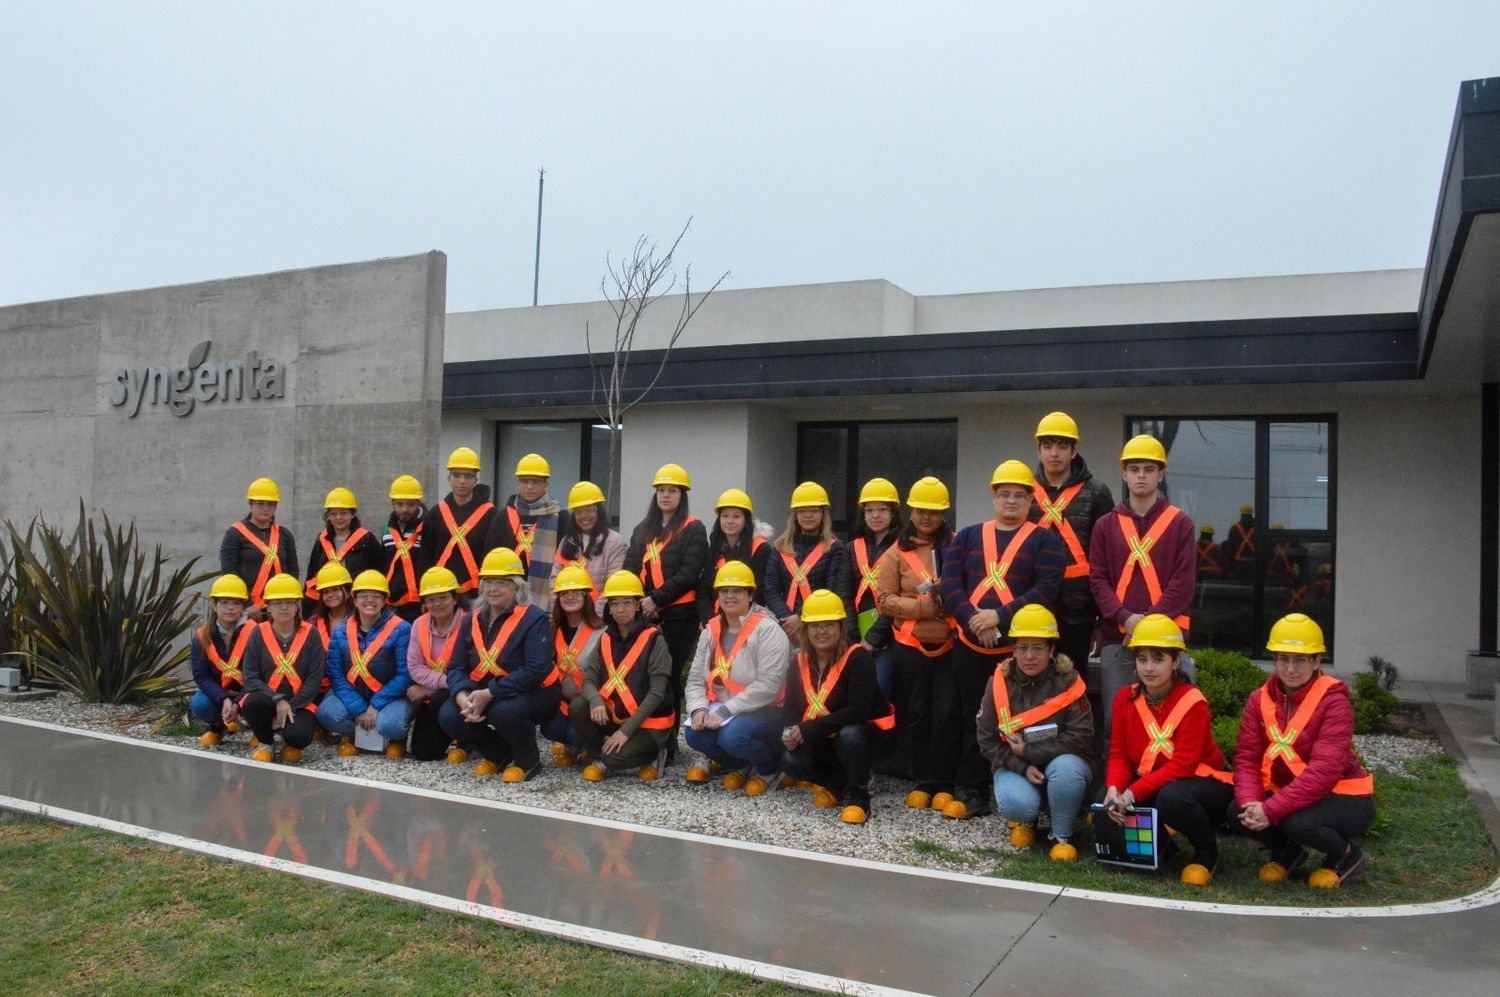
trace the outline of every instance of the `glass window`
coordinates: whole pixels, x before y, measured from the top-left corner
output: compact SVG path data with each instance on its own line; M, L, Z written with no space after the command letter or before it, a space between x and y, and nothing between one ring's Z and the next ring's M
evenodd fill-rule
M515 493L514 469L518 460L527 453L538 453L547 460L552 474L549 484L549 493L565 507L568 490L583 476L583 427L590 424L575 421L536 423L502 423L497 426L496 443L497 450L492 499L498 506ZM605 450L607 468L607 442Z
M853 497L849 492L849 472L848 467L850 451L847 426L819 425L805 425L798 428L798 481L816 481L827 490L836 518L849 504Z
M957 455L957 422L939 421L802 424L799 428L798 480L815 480L828 489L833 509L835 529L846 536L852 527L859 488L872 477L886 477L894 483L902 497L916 480L932 474L951 487L956 477Z
M585 477L601 487L606 493L608 509L612 521L618 528L619 518L618 480L612 481L603 480L609 476L610 435L606 424L590 423L589 428L590 437L589 460L587 466L583 469Z
M1269 496L1268 517L1272 524L1282 523L1282 528L1296 530L1302 529L1325 530L1328 526L1329 455L1330 448L1329 425L1323 422L1276 422L1269 425Z

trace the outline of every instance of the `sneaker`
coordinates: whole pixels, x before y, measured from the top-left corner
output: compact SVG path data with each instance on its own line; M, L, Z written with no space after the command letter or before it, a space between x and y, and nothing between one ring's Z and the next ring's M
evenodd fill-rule
M1342 886L1346 881L1359 875L1369 866L1370 862L1369 858L1358 846L1351 843L1346 850L1343 856L1337 860L1333 867L1333 871L1338 878L1338 885Z

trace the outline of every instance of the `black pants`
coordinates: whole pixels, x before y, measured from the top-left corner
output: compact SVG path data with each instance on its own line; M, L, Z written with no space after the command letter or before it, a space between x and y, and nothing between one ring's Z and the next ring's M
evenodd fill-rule
M1330 864L1343 856L1353 838L1364 833L1373 821L1375 809L1372 797L1343 795L1330 793L1317 803L1288 815L1279 823L1262 832L1247 832L1275 852L1289 841L1323 854ZM1232 826L1242 827L1237 818L1237 809L1231 799L1229 810Z
M782 752L781 770L791 777L812 782L840 795L847 790L866 791L874 760L889 749L894 740L893 733L879 730L867 723L842 726L834 737L802 742L795 750Z
M449 697L448 689L440 689L433 692L430 696L415 704L410 736L410 750L413 758L422 761L431 761L444 758L452 739L442 727L439 718L440 709Z
M641 726L627 740L618 752L606 755L602 750L605 739L620 729L620 725L611 721L602 727L591 720L589 703L579 695L570 704L568 717L571 725L584 747L611 772L627 770L655 763L659 751L671 733L670 729L652 730Z
M276 701L270 696L259 692L247 694L241 709L241 714L258 740L265 746L274 745L275 735L279 733L285 746L301 749L310 744L317 729L317 724L314 712L306 707L294 710L291 719L278 731L273 727L276 711Z
M439 721L444 731L465 748L477 751L487 760L497 765L512 763L529 772L541 761L536 741L536 728L557 711L561 696L560 682L550 686L536 689L511 697L491 701L483 722L473 723L466 721L459 712L456 699L450 697L439 710Z
M1233 786L1207 777L1190 777L1172 781L1163 786L1146 805L1157 807L1161 822L1187 838L1198 860L1211 859L1217 855L1216 828L1221 825L1227 809L1233 806Z
M1059 622L1059 637L1057 647L1058 653L1067 655L1072 661L1078 673L1087 677L1087 670L1086 666L1093 641L1096 622L1091 620L1083 622Z
M975 730L977 717L986 685L990 682L997 666L1008 654L980 654L960 642L955 644L952 654L958 696L960 752L956 778L956 786L968 788L981 797L988 798L992 790L990 765L980 753Z
M895 671L894 703L898 725L908 733L912 777L916 787L930 793L953 789L960 755L959 703L952 652L929 659L916 649L897 642L890 645L888 652ZM970 728L972 738L973 721L971 715Z
M679 704L684 702L684 681L693 661L700 633L700 628L695 607L673 607L662 614L660 627L673 663L671 686L672 703ZM666 741L669 757L675 758L677 747L677 735L675 729L668 734Z

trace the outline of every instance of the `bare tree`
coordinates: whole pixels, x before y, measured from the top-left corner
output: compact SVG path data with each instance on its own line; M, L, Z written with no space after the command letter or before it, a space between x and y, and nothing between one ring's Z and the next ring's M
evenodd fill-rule
M609 433L608 491L618 501L620 482L619 450L623 416L654 390L672 351L696 313L729 275L727 270L695 301L691 287L691 265L684 266L680 279L682 303L654 371L644 386L632 388L626 383L638 329L647 309L662 297L678 290L679 279L674 270L674 256L691 223L691 216L665 253L643 235L638 239L629 258L607 258L607 274L601 281L601 292L614 317L613 337L607 354L593 349L591 327L586 323L585 334L591 374L591 403Z

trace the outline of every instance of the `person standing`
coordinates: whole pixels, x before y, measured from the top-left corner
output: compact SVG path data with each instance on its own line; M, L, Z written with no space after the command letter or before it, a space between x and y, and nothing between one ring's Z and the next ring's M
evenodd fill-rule
M1149 435L1138 435L1125 444L1120 459L1126 495L1110 515L1097 523L1090 541L1090 589L1101 614L1100 631L1101 692L1103 696L1105 729L1111 729L1113 704L1119 691L1131 683L1135 672L1135 656L1123 644L1144 616L1158 613L1170 617L1186 636L1190 628L1189 612L1196 584L1196 530L1190 516L1158 494L1167 470L1167 455L1161 443ZM1189 681L1194 673L1191 656L1183 654L1179 665Z
M896 670L890 655L892 621L881 614L877 606L878 563L902 531L899 492L890 480L876 477L866 482L862 488L857 503L860 510L859 521L845 546L850 558L849 575L854 592L851 602L851 637L861 642L874 656L878 683L886 697L891 696L896 682Z
M221 573L238 575L247 585L249 592L248 618L252 621L264 619L264 587L275 574L285 573L297 578L300 573L295 540L291 532L274 520L281 496L276 482L266 476L254 480L247 489L248 515L227 529L222 540L219 554Z
M551 581L559 539L567 530L567 516L555 498L549 493L550 463L538 453L528 453L519 459L515 469L517 490L496 513L491 523L488 550L502 547L514 550L526 570L533 603L545 613L550 609L552 594Z
M385 531L380 538L386 557L386 576L391 594L389 606L409 623L423 612L418 580L422 553L423 520L426 513L423 503L424 495L421 483L412 475L402 474L393 480L389 492L392 508Z
M828 494L821 485L810 481L799 484L792 493L786 530L773 542L774 552L768 560L765 576L764 605L775 615L793 645L799 640L801 625L799 612L803 600L816 589L828 589L850 604L852 595L849 579L849 563L842 544L833 533Z
M423 519L423 567L444 567L453 572L459 583L459 595L465 595L477 589L478 567L490 548L487 544L496 507L489 501L489 487L477 483L481 465L477 454L469 447L457 447L447 460L450 491Z
M627 547L620 533L611 527L606 497L597 485L589 481L580 481L571 488L568 495L568 516L558 543L555 563L558 573L571 565L587 570L591 583L590 592L596 611L603 610L602 589L609 576L623 568Z
M715 524L709 536L708 554L698 587L698 606L700 623L705 624L714 616L718 609L713 582L719 568L729 561L739 561L750 566L755 578L757 592L764 592L765 572L771 549L768 542L754 533L755 520L750 496L741 489L731 488L722 493L715 504Z

